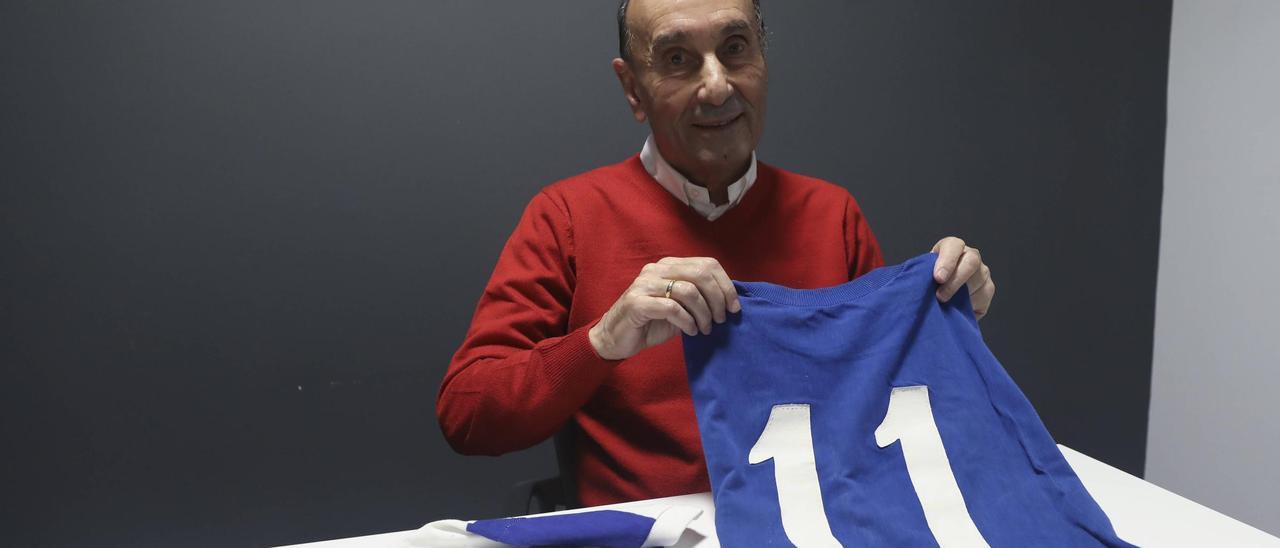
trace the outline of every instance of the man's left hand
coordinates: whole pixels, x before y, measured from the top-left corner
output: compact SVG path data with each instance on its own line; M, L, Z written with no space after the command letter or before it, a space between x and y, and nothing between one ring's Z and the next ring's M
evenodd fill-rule
M977 319L982 319L988 312L995 293L995 286L989 267L983 263L979 250L966 245L964 241L956 237L942 238L931 250L938 254L934 269L934 279L940 286L936 293L938 299L943 302L949 301L962 287L966 287L970 295L973 310Z

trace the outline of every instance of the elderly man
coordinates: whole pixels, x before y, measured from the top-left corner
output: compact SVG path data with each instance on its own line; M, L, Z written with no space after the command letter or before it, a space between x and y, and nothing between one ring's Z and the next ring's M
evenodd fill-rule
M547 186L532 199L502 251L463 342L451 361L439 395L436 412L449 443L461 453L494 455L531 447L568 425L576 429L576 482L581 503L593 505L710 490L677 331L691 336L708 333L740 308L731 277L809 289L840 284L884 264L879 246L853 197L839 186L757 162L754 151L763 133L768 81L764 26L756 0L638 0L619 8L620 57L611 62L636 121L648 123L652 133L637 156ZM977 250L955 237L934 244L939 300L967 289L978 317L987 313L995 285Z

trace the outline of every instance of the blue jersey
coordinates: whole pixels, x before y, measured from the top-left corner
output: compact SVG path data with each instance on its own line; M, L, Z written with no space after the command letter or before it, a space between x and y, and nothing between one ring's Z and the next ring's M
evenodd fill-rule
M534 547L563 547L634 548L675 545L702 510L692 507L665 505L659 503L628 511L610 509L566 512L531 516L472 521L438 520L406 535L404 545L434 548L493 548L497 546Z
M683 338L686 362L714 498L718 537L724 546L1130 546L1116 536L1109 520L1081 484L1028 401L983 342L965 290L946 303L938 302L932 272L936 256L928 253L896 266L881 268L840 286L803 290L761 282L735 282L743 309L705 335Z

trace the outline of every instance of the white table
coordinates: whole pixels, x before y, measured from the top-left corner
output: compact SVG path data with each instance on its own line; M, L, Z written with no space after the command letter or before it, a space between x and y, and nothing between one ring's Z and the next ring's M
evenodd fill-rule
M1118 535L1128 542L1144 547L1280 547L1280 539L1154 485L1064 446L1058 446L1087 489L1111 520ZM714 507L709 493L694 494L596 507L590 510L606 508L623 510L657 504L690 506L703 509L702 515L692 523L677 548L710 548L719 546L714 529ZM388 533L298 545L293 546L311 548L403 548L403 541L412 531Z

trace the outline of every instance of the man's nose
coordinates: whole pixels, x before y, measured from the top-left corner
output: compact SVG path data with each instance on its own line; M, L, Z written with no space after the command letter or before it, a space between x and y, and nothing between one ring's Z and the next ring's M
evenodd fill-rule
M720 106L732 96L734 91L732 86L728 81L726 68L721 63L718 57L714 55L708 55L702 66L701 75L702 81L697 97L699 102L716 106Z

